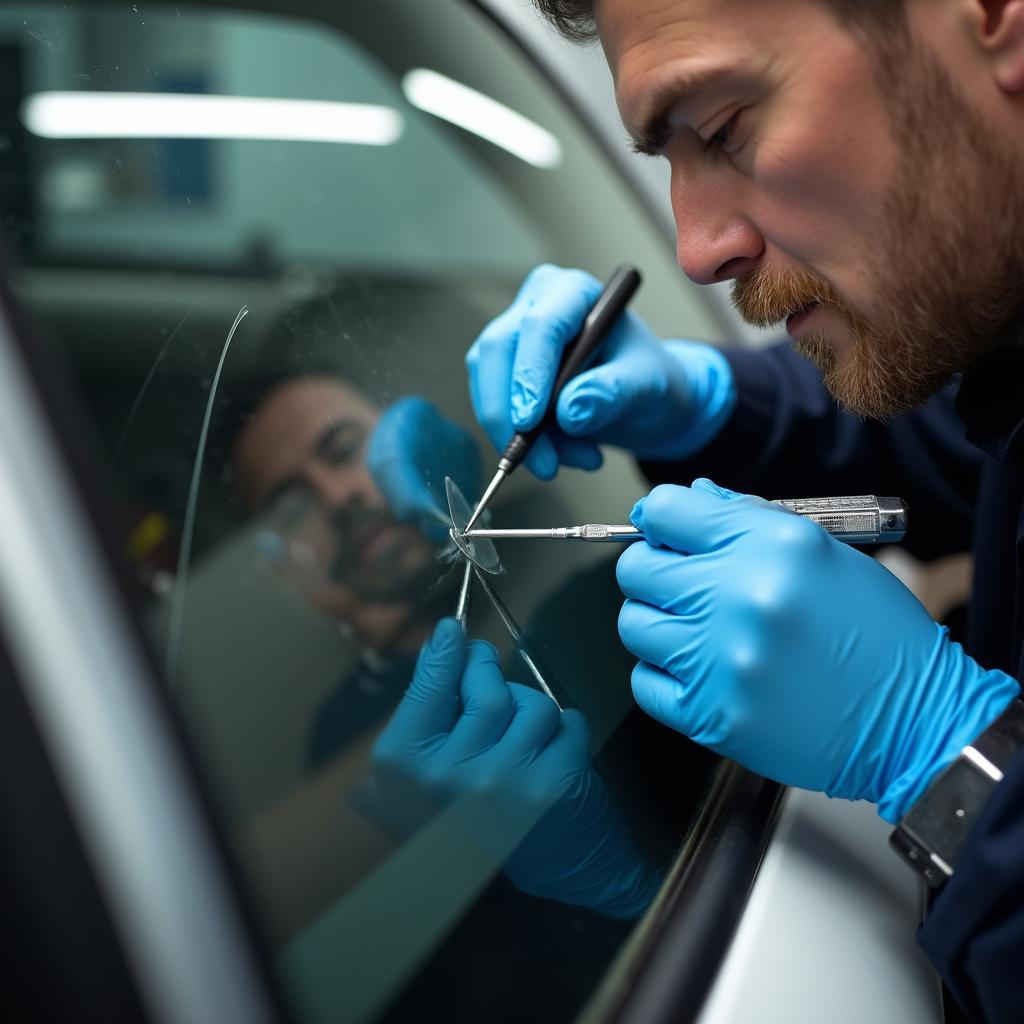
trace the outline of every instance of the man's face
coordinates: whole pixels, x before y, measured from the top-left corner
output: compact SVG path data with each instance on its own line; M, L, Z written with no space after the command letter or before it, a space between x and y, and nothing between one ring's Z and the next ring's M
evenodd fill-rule
M832 394L855 412L883 418L920 404L985 350L1020 332L1023 309L1020 284L1024 271L1024 188L1020 142L1003 139L978 108L976 82L960 87L962 63L942 60L914 25L918 3L909 2L911 43L886 64L882 53L840 24L820 0L598 0L598 27L613 72L623 123L644 149L670 160L679 265L698 284L732 280L734 302L743 317L762 326L784 321L798 349L819 363ZM887 41L898 53L902 36L895 32Z
M435 578L434 549L419 530L395 519L366 466L366 444L379 418L379 410L346 382L325 378L291 380L270 391L237 439L233 454L234 479L244 502L272 517L284 539L284 567L287 574L317 607L352 626L362 642L384 651L409 622L413 603Z

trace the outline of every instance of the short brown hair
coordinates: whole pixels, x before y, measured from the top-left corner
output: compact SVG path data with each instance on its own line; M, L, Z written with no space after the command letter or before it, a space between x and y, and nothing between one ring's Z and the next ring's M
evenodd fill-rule
M903 23L903 0L821 0L832 9L841 23L855 29L870 30L898 27ZM591 40L596 37L596 26L594 16L594 0L532 0L540 13L554 25L561 35L570 40L580 42Z

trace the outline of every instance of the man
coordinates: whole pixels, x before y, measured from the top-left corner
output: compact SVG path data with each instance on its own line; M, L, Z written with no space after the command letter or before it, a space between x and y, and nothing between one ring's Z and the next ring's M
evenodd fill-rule
M617 575L627 598L619 620L622 642L640 659L632 679L635 699L652 717L783 783L876 803L909 857L940 887L919 938L961 1004L978 1021L1020 1020L1024 985L1017 963L1024 952L1024 723L1020 702L1024 602L1015 599L1021 558L1024 444L1024 2L986 0L535 0L567 36L599 38L614 78L621 117L638 150L669 160L679 267L698 284L732 281L735 307L752 324L785 324L794 346L750 354L679 341L661 343L630 313L621 319L604 350L604 362L568 385L558 402L558 427L538 443L526 464L547 479L563 464L595 469L603 442L634 451L653 480L684 484L709 471L719 481L657 487L632 513L648 540L623 553ZM510 309L485 329L467 357L474 408L496 446L539 420L563 346L574 334L600 286L581 272L542 267L530 275ZM907 547L929 558L973 546L978 564L967 650L952 642L910 593L872 559L829 538L823 531L738 490L763 494L896 493L912 507ZM957 383L956 414L943 390Z

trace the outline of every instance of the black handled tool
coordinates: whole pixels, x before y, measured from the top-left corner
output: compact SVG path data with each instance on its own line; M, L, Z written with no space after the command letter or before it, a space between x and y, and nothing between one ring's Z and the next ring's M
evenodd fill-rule
M536 440L555 420L558 397L566 383L587 367L596 350L627 305L641 282L641 275L635 267L627 264L617 269L592 307L575 339L566 346L545 414L537 425L529 431L515 434L499 460L498 468L466 526L465 533L472 528L503 482L523 460Z

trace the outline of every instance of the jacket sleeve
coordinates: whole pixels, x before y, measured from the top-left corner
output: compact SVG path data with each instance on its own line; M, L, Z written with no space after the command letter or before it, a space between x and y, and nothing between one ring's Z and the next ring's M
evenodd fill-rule
M1024 1017L1024 866L1024 752L1020 752L991 796L959 857L954 874L938 894L918 935L920 944L945 979L946 984L965 1012L980 1024L1018 1024Z
M729 488L770 498L780 498L872 493L904 498L909 507L909 526L904 546L918 558L929 559L969 549L975 501L984 454L964 439L964 427L954 408L954 395L946 391L918 409L883 424L865 420L839 410L825 390L816 368L784 344L757 351L733 350L725 352L734 373L738 395L737 406L722 432L695 456L672 462L643 461L642 468L652 483L688 483L704 475Z

